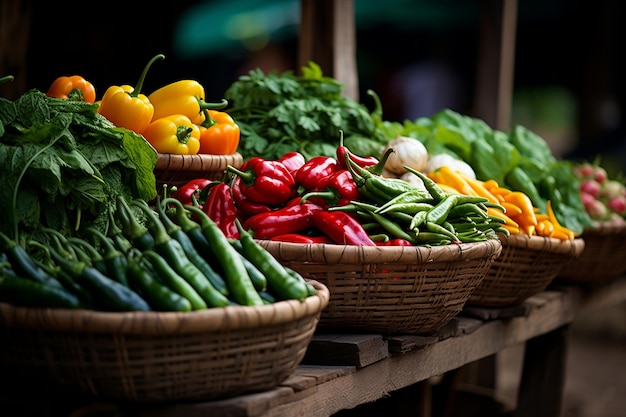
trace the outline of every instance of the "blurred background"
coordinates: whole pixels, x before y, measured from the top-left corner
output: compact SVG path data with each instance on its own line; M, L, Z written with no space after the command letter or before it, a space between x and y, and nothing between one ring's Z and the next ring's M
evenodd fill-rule
M220 99L230 84L251 69L296 71L297 42L300 13L300 0L184 0L146 7L140 3L116 0L100 3L88 13L82 1L37 2L29 0L0 0L0 75L13 74L15 82L0 86L2 97L13 98L31 88L45 90L57 76L79 74L94 82L99 98L109 85L135 84L147 61L160 52L167 58L151 67L143 91L147 93L172 81L184 78L197 80L203 84L209 100ZM623 117L625 95L623 33L624 3L617 0L526 0L518 2L518 14L512 123L524 124L546 139L557 156L592 159L598 155L611 172L626 172L626 142ZM444 108L470 114L475 80L480 0L387 0L384 4L371 0L354 0L357 35L357 64L360 90L373 89L382 97L385 120L398 120L429 116Z
M204 85L208 101L218 101L237 78L252 69L296 72L300 12L300 0L180 0L162 4L112 0L89 6L74 0L59 2L23 0L0 0L0 76L15 75L15 81L0 86L0 97L14 99L33 87L45 92L54 79L63 75L82 75L95 85L99 99L109 85L135 84L146 63L159 52L167 57L152 67L144 84L144 94L178 79L195 79ZM626 172L626 161L624 31L625 3L618 0L518 0L512 124L522 124L544 137L557 157L592 160L598 157L612 176ZM395 121L430 116L446 107L470 115L476 77L480 4L486 0L354 0L360 98L368 88L377 92L382 100L385 119ZM624 306L580 319L574 329L594 344L573 343L567 364L570 374L566 388L567 417L608 417L613 409L621 414L624 409L623 383L605 376L624 366ZM619 342L598 348L598 342L608 342L616 335Z

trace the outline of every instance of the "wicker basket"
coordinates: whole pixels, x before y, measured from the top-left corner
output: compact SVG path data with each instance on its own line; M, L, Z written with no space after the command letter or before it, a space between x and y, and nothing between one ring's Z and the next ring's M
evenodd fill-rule
M242 163L242 156L238 153L227 155L200 154L190 155L164 154L160 153L154 170L154 173L157 180L157 191L165 184L169 186L180 186L193 179L200 178L206 178L214 180L220 180L229 164L239 169Z
M581 236L585 242L585 247L581 255L567 263L557 276L557 281L589 285L600 285L605 284L625 274L626 270L626 244L626 222L622 221L598 222L594 227L585 228Z
M487 307L500 307L520 304L528 298L545 290L567 262L577 257L583 251L585 244L584 240L580 238L564 240L533 235L515 234L508 237L500 235L502 243L502 253L493 263L481 284L477 287L469 298L467 305Z
M302 302L295 300L282 301L258 307L233 306L201 310L189 313L163 312L140 312L118 313L16 307L0 302L0 363L17 367L18 372L34 371L33 376L48 377L69 389L99 398L122 400L139 403L158 403L188 400L210 400L272 389L292 374L303 358L318 323L321 311L329 301L328 288L317 282L311 282L318 290L317 295L309 297Z
M482 280L494 260L500 254L501 244L498 240L431 247L370 247L327 244L300 244L259 240L261 244L281 262L299 272L305 277L324 283L330 290L330 303L322 312L318 327L322 328L386 333L425 334L439 330L460 312L472 291Z

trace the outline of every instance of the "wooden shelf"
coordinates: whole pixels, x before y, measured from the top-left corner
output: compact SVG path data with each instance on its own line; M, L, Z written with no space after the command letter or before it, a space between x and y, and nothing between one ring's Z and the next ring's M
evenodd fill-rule
M309 417L328 417L340 411L380 399L399 389L423 382L494 354L508 347L522 343L527 343L521 398L528 396L526 411L515 416L551 416L560 408L564 360L562 353L565 341L562 332L578 317L592 310L607 308L626 301L626 276L608 285L592 289L576 286L557 286L530 298L522 305L500 309L468 308L448 325L435 334L426 336L404 335L389 337L378 334L333 334L317 333L302 364L295 373L274 390L217 401L154 407L138 407L110 404L117 417L206 417L211 416L274 417L302 415ZM558 382L553 386L539 390L532 387L542 387L539 380L547 377ZM93 405L89 405L79 411L80 416L89 417ZM100 402L97 416L103 416ZM420 400L428 403L428 398Z

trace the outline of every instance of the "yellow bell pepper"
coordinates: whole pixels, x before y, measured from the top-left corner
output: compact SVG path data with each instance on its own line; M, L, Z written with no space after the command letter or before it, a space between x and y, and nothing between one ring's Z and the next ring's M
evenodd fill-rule
M154 113L154 109L147 96L140 93L145 77L150 66L158 59L164 59L164 55L160 54L152 58L145 67L135 87L128 85L116 86L112 86L107 89L100 102L98 112L118 127L123 127L132 130L140 135L146 127L151 121Z
M204 110L212 109L216 110L221 109L227 106L228 102L224 99L219 103L209 103L205 102L205 92L203 86L198 82L194 80L181 80L167 85L156 90L148 96L150 101L154 107L154 113L152 121L173 114L182 114L188 117L193 123L198 124L204 120Z
M198 153L200 146L200 130L187 116L180 114L176 114L163 117L152 122L144 129L143 135L150 144L160 153L167 153L185 155L192 155Z
M228 155L235 153L238 147L240 139L240 128L228 113L214 110L207 110L205 120L199 125L200 133L200 148L199 153L205 154Z

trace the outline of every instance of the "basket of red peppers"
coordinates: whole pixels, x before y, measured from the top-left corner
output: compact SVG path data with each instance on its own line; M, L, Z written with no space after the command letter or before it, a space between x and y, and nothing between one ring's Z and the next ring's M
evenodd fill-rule
M322 312L319 327L347 330L416 334L432 333L445 325L459 313L473 290L482 280L501 250L498 233L507 233L498 217L487 215L487 203L484 198L447 193L420 171L413 171L424 186L383 176L381 171L393 149L389 149L381 158L356 156L340 142L336 157L316 156L307 160L299 152L288 152L275 161L252 157L237 167L230 166L222 179L196 184L192 182L178 189L174 196L200 206L232 240L239 238L238 224L254 236L257 241L281 263L307 278L318 280L329 288L330 302Z

